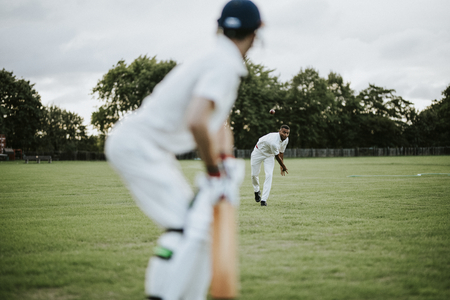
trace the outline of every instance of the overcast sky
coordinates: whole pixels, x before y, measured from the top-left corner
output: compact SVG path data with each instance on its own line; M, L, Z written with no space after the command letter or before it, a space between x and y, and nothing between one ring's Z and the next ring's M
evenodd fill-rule
M226 1L219 0L17 0L0 0L0 69L11 71L18 77L31 81L41 96L43 105L53 104L76 113L83 117L87 126L90 122L91 113L102 104L90 94L99 79L122 58L128 64L141 55L156 56L158 60L173 60L180 63L214 43L217 20ZM258 45L248 54L252 61L274 70L273 75L279 77L281 81L288 81L303 68L312 67L319 71L320 76L326 78L330 71L338 72L357 94L371 84L396 90L396 94L414 103L415 109L422 110L431 104L433 99L442 99L441 93L450 83L450 0L254 0L260 9L266 26L262 33L264 45Z

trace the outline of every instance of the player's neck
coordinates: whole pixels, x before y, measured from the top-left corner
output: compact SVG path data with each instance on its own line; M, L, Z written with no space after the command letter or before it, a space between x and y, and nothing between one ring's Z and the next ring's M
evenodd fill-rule
M242 40L231 39L232 42L236 45L240 52L243 58L246 54L251 47L252 47L255 36L254 34L249 35L249 36Z

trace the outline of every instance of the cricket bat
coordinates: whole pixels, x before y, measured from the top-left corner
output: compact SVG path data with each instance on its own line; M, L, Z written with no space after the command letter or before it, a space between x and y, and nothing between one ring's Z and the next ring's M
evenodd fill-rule
M233 299L238 297L238 275L237 238L237 229L235 211L235 207L228 201L222 198L214 208L212 255L212 269L211 296L215 299Z

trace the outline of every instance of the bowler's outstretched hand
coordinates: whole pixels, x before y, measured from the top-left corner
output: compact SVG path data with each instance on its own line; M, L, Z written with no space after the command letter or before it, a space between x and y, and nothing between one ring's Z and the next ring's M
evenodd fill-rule
M282 168L284 167L280 166L281 174L281 176L286 176L284 175L289 174L287 168L285 169Z

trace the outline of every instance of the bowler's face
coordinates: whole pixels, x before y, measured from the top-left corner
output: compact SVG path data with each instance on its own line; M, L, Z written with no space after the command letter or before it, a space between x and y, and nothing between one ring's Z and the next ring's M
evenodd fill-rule
M283 141L289 136L290 130L283 128L279 130L279 132L281 140Z

